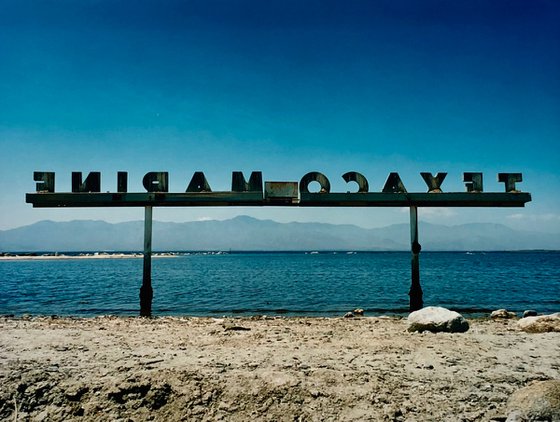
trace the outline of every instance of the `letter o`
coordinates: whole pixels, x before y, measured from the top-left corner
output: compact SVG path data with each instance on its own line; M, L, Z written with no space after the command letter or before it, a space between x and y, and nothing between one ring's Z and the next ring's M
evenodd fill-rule
M300 193L309 193L308 185L312 182L317 182L321 185L320 193L330 193L330 183L327 177L323 174L319 172L310 172L303 176L300 182L299 187Z

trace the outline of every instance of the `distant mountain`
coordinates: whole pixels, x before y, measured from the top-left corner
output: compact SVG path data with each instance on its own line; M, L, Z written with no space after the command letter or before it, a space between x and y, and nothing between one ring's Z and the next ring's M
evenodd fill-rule
M261 220L245 216L241 216L229 220L221 221L207 221L180 223L153 222L153 246L154 250L338 250L381 250L385 251L410 250L410 229L408 224L398 224L382 228L366 229L351 225L338 225L319 223L280 223L269 220ZM77 220L68 222L43 221L27 226L0 232L0 251L62 251L143 250L143 221L112 224L103 221ZM419 235L423 250L495 250L560 249L560 237L556 235L519 231L500 224L483 223L448 226L419 222Z

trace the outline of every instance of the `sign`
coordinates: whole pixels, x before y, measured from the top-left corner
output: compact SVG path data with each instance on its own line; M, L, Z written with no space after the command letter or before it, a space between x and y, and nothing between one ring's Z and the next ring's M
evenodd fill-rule
M497 179L504 187L504 192L483 192L483 172L463 172L465 192L443 193L442 186L448 173L419 173L427 187L427 192L417 193L408 192L399 174L395 172L389 174L380 192L369 192L369 182L364 175L353 171L342 175L343 181L357 183L358 192L331 192L330 180L320 172L309 172L298 182L282 182L266 181L263 188L262 172L252 172L248 182L241 171L232 172L231 191L213 192L203 172L194 173L184 192L169 193L169 172L150 172L144 175L142 182L146 192L128 193L128 172L117 172L117 192L101 192L101 172L90 172L84 180L81 172L73 172L71 176L72 193L59 193L55 191L55 172L33 172L36 183L36 193L28 193L25 201L36 207L128 207L151 206L279 206L322 207L403 207L410 206L435 207L439 206L454 207L521 207L532 199L530 194L518 191L516 184L522 181L522 173L499 173ZM310 192L309 185L316 181L320 187L318 192Z
M34 172L33 179L36 183L36 192L26 194L26 201L36 207L145 207L143 281L140 290L140 315L151 317L153 292L151 280L152 226L152 211L155 206L287 206L312 207L410 207L411 245L411 264L410 311L423 308L423 292L420 285L419 266L419 255L421 248L418 238L418 207L522 207L531 200L531 194L518 191L516 184L522 181L522 173L498 173L497 181L504 184L504 192L483 192L483 174L479 172L465 172L462 177L467 191L458 193L444 193L441 187L448 173L419 173L427 186L427 193L409 193L397 172L389 173L381 192L369 192L369 183L365 176L355 171L345 173L341 176L347 183L354 182L359 186L357 192L332 193L329 179L321 172L310 172L303 176L299 182L283 182L265 181L263 190L262 172L252 172L248 182L241 171L232 172L231 192L213 192L203 172L194 172L185 192L169 193L169 172L150 172L144 175L142 182L146 192L128 193L128 172L117 172L117 192L101 193L101 172L91 172L84 180L81 172L73 172L71 176L72 193L56 193L55 188L55 172ZM310 192L309 187L315 181L320 187L318 192Z

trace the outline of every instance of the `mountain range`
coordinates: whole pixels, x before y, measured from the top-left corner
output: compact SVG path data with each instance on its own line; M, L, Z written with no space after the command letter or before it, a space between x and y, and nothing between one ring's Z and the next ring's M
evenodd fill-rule
M281 223L270 220L261 220L246 216L241 216L226 220L217 220L177 223L155 221L153 225L153 251L169 251L233 250L238 251L313 251L318 250L359 251L394 251L410 249L410 229L408 224L396 224L381 228L367 229L352 225L340 225L321 223ZM41 221L34 224L0 232L0 252L62 251L140 251L143 247L144 221L137 221L111 224L103 221L85 220L77 220L68 222ZM451 251L494 250L560 249L560 235L516 230L501 224L477 223L452 226L432 224L420 221L419 226L419 239L423 250Z

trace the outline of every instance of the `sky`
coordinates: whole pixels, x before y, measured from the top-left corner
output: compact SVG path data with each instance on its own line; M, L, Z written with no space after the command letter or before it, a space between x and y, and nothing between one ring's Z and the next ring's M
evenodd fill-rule
M143 219L143 209L35 209L25 202L25 193L34 191L33 171L55 171L57 192L70 192L71 171L102 172L102 191L115 191L117 171L129 171L129 191L143 191L142 176L149 171L169 171L170 192L183 192L195 171L203 171L214 191L231 189L231 171L262 171L264 181L298 181L309 171L320 171L330 179L333 193L349 190L341 175L356 170L368 178L371 191L380 191L389 172L398 172L409 192L427 191L419 172L448 172L443 191L463 192L462 172L483 171L485 191L503 192L504 186L496 181L497 172L522 172L524 181L517 188L532 194L533 201L524 208L421 208L420 220L449 225L477 222L502 223L518 229L560 233L560 54L560 2L553 0L512 1L462 0L379 0L375 1L211 0L130 1L92 0L0 0L0 173L3 183L0 192L0 231L44 220L100 219L113 222ZM181 222L249 215L279 221L312 221L378 227L409 221L408 210L397 208L156 208L155 220Z

